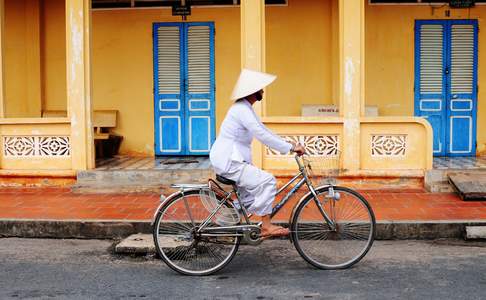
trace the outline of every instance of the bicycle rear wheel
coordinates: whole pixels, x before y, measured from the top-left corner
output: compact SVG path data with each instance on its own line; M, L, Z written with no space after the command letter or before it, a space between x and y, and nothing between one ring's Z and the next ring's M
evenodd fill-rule
M185 275L208 275L217 272L229 263L236 253L241 239L239 236L229 234L225 236L210 237L198 235L196 232L200 225L209 217L211 213L205 205L199 190L190 190L176 196L170 200L160 209L155 220L153 230L154 243L157 251L162 260L170 267L174 270ZM216 214L205 227L219 227L218 222L218 214ZM235 209L231 203L224 202L225 209Z
M295 246L300 255L313 266L322 269L343 269L351 267L363 258L371 247L374 240L376 226L374 213L365 198L358 193L350 189L342 187L334 187L334 191L340 195L340 199L327 198L329 187L325 186L316 189L319 202L329 218L335 223L335 229L328 225L320 211L312 193L300 203L293 217L291 227L292 237Z

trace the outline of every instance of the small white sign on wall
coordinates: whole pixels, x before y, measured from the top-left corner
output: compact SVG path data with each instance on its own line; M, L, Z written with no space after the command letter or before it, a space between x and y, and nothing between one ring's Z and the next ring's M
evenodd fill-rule
M305 117L316 116L339 116L339 107L335 105L331 105L309 104L303 104L301 111L301 115ZM378 116L378 106L365 106L365 116L372 117Z

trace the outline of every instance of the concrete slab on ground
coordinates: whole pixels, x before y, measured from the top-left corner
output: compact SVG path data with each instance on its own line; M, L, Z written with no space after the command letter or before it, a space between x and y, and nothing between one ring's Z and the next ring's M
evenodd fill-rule
M464 200L486 200L486 171L481 171L479 172L464 172L450 173L448 176L449 180L460 196Z
M142 254L155 253L155 247L153 238L151 234L143 234L139 233L135 234L129 236L123 240L115 246L115 253L122 254Z
M466 239L486 239L486 226L466 226Z

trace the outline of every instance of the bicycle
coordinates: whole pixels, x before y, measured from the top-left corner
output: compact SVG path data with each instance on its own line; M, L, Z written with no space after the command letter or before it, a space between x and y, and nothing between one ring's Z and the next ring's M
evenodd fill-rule
M215 273L227 265L235 255L241 243L255 246L263 242L260 233L260 223L252 223L246 209L240 202L235 182L218 175L215 179L222 184L232 186L232 191L227 191L211 178L207 184L176 184L171 187L181 189L166 198L161 196L162 201L154 214L153 229L153 238L158 255L170 268L184 275L207 275ZM302 157L294 156L300 171L276 192L278 196L293 183L297 181L283 199L274 206L271 216L275 215L304 184L309 190L294 207L289 221L290 231L290 241L304 260L319 269L343 269L351 267L362 259L372 246L375 236L376 225L374 213L366 199L356 191L345 187L337 186L330 182L314 188L313 178L316 172L311 163L311 157Z

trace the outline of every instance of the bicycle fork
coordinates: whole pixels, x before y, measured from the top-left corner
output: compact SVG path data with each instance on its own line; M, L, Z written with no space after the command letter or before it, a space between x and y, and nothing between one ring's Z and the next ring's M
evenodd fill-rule
M319 211L329 226L332 231L336 231L336 225L334 221L331 219L335 219L334 206L334 201L338 201L340 198L340 194L334 190L333 186L331 184L329 187L328 194L324 197L330 200L330 209L331 217L329 217L321 203L315 190L312 185L308 185L311 192L314 198L314 201L319 210Z

